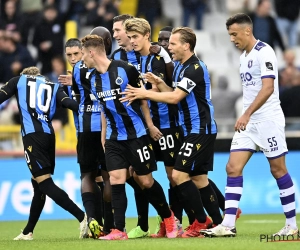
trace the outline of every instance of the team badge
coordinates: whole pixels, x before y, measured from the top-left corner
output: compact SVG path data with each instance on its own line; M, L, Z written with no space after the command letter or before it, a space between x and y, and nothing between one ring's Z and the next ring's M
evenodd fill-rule
M251 68L253 64L253 60L249 60L248 63L248 68Z
M123 82L123 80L119 75L116 80L115 81L115 82L117 85L121 85Z
M202 144L196 144L197 151L200 149L201 145Z
M171 152L169 153L172 158L174 157L174 152Z
M151 71L151 65L149 63L147 66L147 71Z
M179 77L182 78L183 78L184 72L185 71L182 71Z

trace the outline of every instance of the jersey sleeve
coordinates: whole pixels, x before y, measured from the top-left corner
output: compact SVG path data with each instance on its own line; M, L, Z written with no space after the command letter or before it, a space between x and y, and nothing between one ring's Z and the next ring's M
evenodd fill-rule
M56 98L57 102L64 107L68 108L75 112L78 112L78 103L70 98L65 92L63 88L61 87L59 87L57 91Z
M140 75L136 68L132 65L129 65L128 63L127 73L129 84L134 87L141 87L140 82Z
M80 94L78 86L80 78L80 69L77 65L77 63L73 69L72 78L72 88L74 92L75 95L79 95Z
M271 78L275 79L276 77L277 64L277 60L275 54L275 53L271 47L264 47L258 54L258 59L260 64L261 74L261 79L266 78Z
M17 85L20 77L15 77L10 80L4 85L0 88L0 104L2 103L14 95L17 91Z
M177 87L188 94L193 90L195 86L203 81L204 81L204 74L202 66L201 66L198 64L192 64L186 69L185 69L182 80L178 83Z

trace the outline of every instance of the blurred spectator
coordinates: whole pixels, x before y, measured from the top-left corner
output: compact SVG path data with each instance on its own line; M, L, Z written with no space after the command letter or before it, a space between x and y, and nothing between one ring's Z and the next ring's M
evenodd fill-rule
M113 0L102 0L97 3L97 2L93 0L89 0L86 5L86 8L88 12L86 14L87 18L86 21L86 25L89 25L94 27L98 26L102 26L107 28L108 30L112 32L113 22L113 18L118 15L119 15L119 12Z
M66 62L65 61L61 55L56 55L58 56L54 56L51 60L51 64L52 70L50 73L44 75L52 82L57 83L58 83L58 79L59 75L64 75L65 73L65 66Z
M196 21L196 28L197 30L201 30L202 28L202 24L203 16L205 12L207 6L206 4L206 0L181 0L181 4L183 9L183 26L188 27L189 25L189 21L191 16L194 16Z
M19 75L23 68L31 66L35 65L34 64L34 62L29 52L26 47L25 47L19 43L16 43L11 36L9 36L5 33L2 39L3 39L1 43L3 48L2 49L2 55L0 58L0 82L6 82L13 77Z
M0 105L0 126L3 125L13 125L17 123L15 121L19 119L19 114L17 102L15 98L14 97L10 99L1 104ZM14 148L14 144L12 139L12 135L8 133L1 133L0 136L0 150L11 150ZM0 88L1 86L3 84L0 84Z
M214 105L214 116L217 122L217 124L219 119L229 119L236 118L235 107L236 100L240 97L242 93L232 91L228 89L228 80L226 76L220 76L218 80L218 82L216 88L212 89L212 101ZM225 129L228 130L229 128Z
M298 76L300 73L300 68L295 65L295 52L292 50L290 49L285 51L284 56L285 64L285 68L281 69L279 72L279 91L281 92L288 88L292 87L293 86L298 85L298 83L297 81L299 80Z
M35 29L36 26L39 22L41 18L42 10L43 7L42 0L21 0L21 6L22 24L21 29L22 43L23 45L27 45L30 32L31 29Z
M247 9L247 0L225 0L226 2L226 6L229 16L230 16L237 13L245 12L245 9Z
M21 41L21 36L19 28L20 28L21 24L21 17L17 11L16 6L16 2L12 0L10 0L6 2L4 8L4 13L0 20L0 29L2 29L6 31L11 33L10 35L16 43Z
M275 8L277 15L277 22L278 28L282 36L286 39L287 39L287 45L291 48L296 46L297 45L298 33L297 26L300 9L300 1L298 0L274 0L275 4Z
M300 73L296 76L294 77L299 78L294 81L295 85L289 88L284 90L280 95L281 106L285 117L292 118L300 118L300 89ZM300 130L300 123L299 121L296 123L287 123L286 125L286 129L289 130Z
M280 47L283 52L285 49L281 36L277 28L275 20L270 14L271 10L271 4L270 0L259 0L258 3L257 7L255 12L250 14L249 15L252 20L253 24L253 33L256 38L268 44L274 49L276 42Z
M37 48L38 52L38 57L42 65L42 71L41 69L42 74L46 74L52 71L51 60L54 56L63 54L63 43L65 31L64 28L64 18L60 15L58 15L58 11L54 5L46 5L43 12L43 17L41 21L37 26L34 33L33 41L33 45Z
M51 62L52 68L52 72L45 75L48 79L52 82L58 83L58 79L59 75L64 75L65 73L65 67L66 63L62 56L56 56L52 58ZM67 109L61 107L57 107L55 114L52 120L52 124L55 132L59 132L68 122L68 113Z
M154 23L156 19L161 18L162 14L162 7L161 0L151 0L153 1L145 0L139 0L138 3L137 16L145 18L149 23L152 28L154 27Z

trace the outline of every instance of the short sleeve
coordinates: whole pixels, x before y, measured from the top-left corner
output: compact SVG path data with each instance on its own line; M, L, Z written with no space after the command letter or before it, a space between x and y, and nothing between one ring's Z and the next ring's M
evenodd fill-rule
M275 79L276 78L277 64L277 60L275 54L275 53L271 47L264 47L258 54L258 59L260 64L261 76L262 80L264 78L271 78Z

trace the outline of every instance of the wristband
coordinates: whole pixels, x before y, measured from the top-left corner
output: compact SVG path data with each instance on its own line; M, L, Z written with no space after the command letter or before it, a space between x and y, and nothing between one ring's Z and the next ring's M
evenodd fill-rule
M167 51L162 47L161 48L161 49L159 53L157 54L163 58L166 64L171 62L172 61Z

